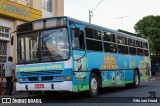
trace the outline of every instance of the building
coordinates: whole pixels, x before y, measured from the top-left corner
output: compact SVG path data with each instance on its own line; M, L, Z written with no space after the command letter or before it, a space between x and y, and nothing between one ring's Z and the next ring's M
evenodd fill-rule
M42 18L57 16L63 16L64 14L64 0L0 0L0 71L2 67L2 66L6 61L9 55L14 57L14 62L16 65L16 57L17 59L16 51L16 33L13 33L12 36L15 36L14 39L14 43L12 47L11 45L10 34L14 31L16 30L16 26L25 22L26 22Z

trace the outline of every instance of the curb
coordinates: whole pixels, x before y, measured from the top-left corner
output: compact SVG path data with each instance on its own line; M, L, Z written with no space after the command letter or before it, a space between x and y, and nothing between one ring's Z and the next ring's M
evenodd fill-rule
M160 80L160 77L153 77L148 79L149 81Z

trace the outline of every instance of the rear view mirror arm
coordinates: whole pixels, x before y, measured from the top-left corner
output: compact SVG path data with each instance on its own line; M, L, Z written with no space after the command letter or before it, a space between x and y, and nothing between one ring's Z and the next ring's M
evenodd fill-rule
M11 45L13 45L14 40L14 36L11 36L13 33L18 32L16 31L12 31L14 32L10 33L10 35Z

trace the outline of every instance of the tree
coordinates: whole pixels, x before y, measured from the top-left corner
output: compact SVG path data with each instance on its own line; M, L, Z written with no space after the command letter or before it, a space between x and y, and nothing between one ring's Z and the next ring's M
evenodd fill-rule
M144 17L142 17L144 18L140 20L135 24L134 28L138 37L141 37L149 40L149 42L151 54L152 59L156 60L160 60L160 16L156 16L151 15Z

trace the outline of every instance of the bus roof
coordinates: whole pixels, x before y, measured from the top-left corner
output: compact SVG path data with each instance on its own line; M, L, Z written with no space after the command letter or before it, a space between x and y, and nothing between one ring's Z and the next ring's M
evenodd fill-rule
M65 16L71 21L73 21L78 23L81 24L91 27L94 27L95 28L104 30L109 31L113 33L121 35L126 37L133 38L134 39L143 41L148 42L148 41L149 40L145 39L131 35L121 32L120 32L116 30L114 30L100 26L93 24L82 21L69 17Z
M146 39L145 39L131 35L117 31L118 30L114 30L100 26L86 22L79 20L66 16L60 16L58 17L54 17L44 18L36 20L29 22L27 23L31 23L39 20L49 19L54 18L64 18L62 17L66 18L71 21L81 24L91 27L92 27L103 30L108 31L114 33L118 35L120 35L131 38L138 40L144 41L147 42L149 41ZM22 24L17 26L20 26L26 24L26 23Z

